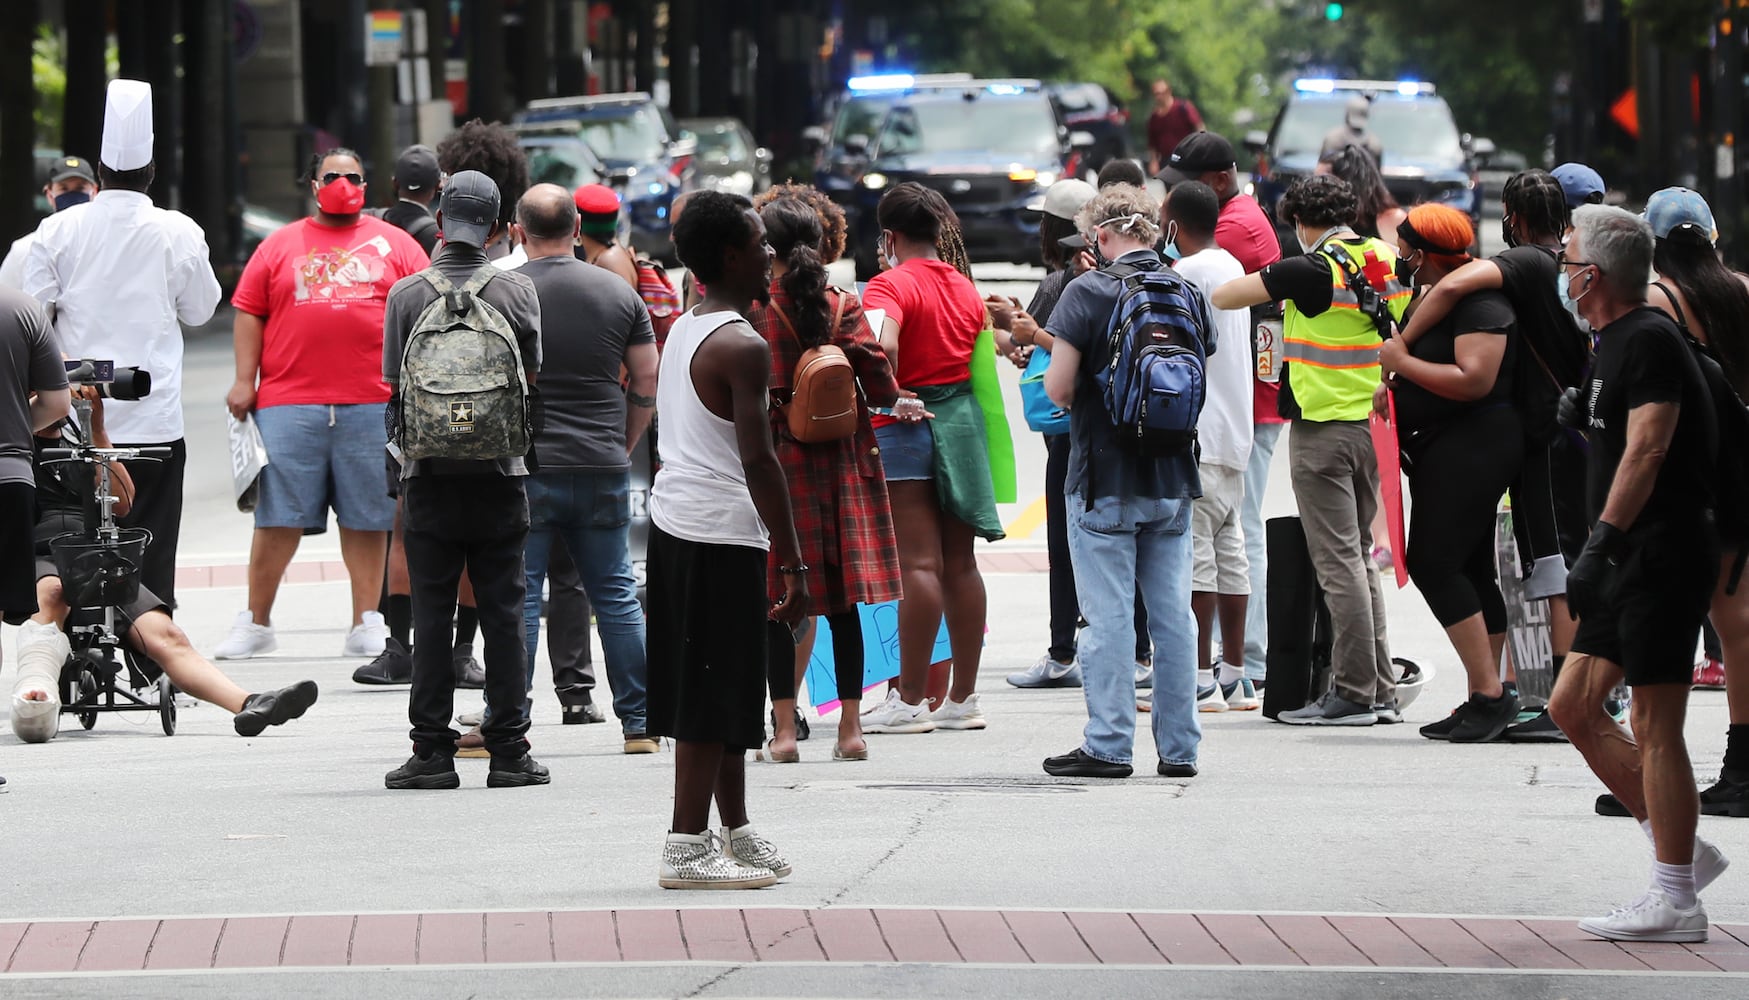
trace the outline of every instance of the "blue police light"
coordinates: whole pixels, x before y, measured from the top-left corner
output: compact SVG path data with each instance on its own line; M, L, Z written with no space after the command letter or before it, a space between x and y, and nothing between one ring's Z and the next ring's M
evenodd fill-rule
M650 194L661 194L665 189L665 185L660 182L650 182L648 186L648 190Z
M1408 79L1400 80L1397 86L1398 93L1403 96L1410 97L1417 96L1421 91L1421 85L1419 81Z
M1344 7L1342 3L1332 2L1326 4L1324 14L1326 20L1332 22L1341 20L1344 14Z
M915 77L909 73L889 73L854 77L850 78L847 82L848 89L854 92L909 89L915 85Z
M1335 88L1335 80L1326 78L1302 78L1294 80L1294 89L1301 92L1329 94L1333 93Z
M986 91L993 95L1009 96L1021 94L1025 92L1025 88L1017 85L1009 84L992 84L986 87Z

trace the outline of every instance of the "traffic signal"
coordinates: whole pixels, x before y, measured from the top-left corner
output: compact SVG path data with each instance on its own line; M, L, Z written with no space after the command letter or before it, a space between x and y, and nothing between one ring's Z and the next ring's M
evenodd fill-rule
M1338 21L1343 17L1344 11L1344 4L1336 2L1331 2L1326 4L1324 11L1325 20L1333 22Z

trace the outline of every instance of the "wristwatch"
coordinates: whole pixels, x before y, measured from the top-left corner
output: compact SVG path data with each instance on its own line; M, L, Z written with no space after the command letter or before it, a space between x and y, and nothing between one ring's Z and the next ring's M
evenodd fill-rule
M778 572L782 575L800 575L809 571L810 567L804 564L793 567L780 566Z

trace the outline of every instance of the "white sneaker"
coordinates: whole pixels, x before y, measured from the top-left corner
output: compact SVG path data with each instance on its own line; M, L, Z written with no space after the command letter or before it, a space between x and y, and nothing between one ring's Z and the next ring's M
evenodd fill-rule
M477 727L483 725L484 717L484 709L471 712L461 713L456 716L456 721L459 725L467 727Z
M1219 682L1204 688L1198 687L1196 705L1197 711L1203 713L1215 713L1226 712L1231 707L1224 696Z
M751 889L772 886L778 877L769 869L751 867L725 855L713 835L686 835L669 833L665 842L659 870L659 886L669 889Z
M1714 844L1697 838L1694 853L1692 857L1696 892L1700 892L1713 883L1730 866L1730 861Z
M1577 926L1584 932L1609 940L1699 943L1708 940L1708 918L1698 897L1691 908L1678 909L1661 890L1652 889L1633 902L1615 909L1607 916L1582 920Z
M986 728L986 721L979 707L979 695L974 693L962 703L956 703L949 699L945 699L940 707L930 714L935 728L946 730L980 730Z
M721 852L728 858L751 868L769 870L779 881L792 874L792 867L770 841L756 833L751 823L738 828L722 827L718 840Z
M1139 661L1135 665L1135 686L1139 689L1151 689L1154 671L1153 665Z
M365 611L362 617L362 623L353 627L347 635L342 655L348 657L375 657L383 654L389 634L389 629L382 615L374 611Z
M1006 678L1008 684L1020 688L1083 687L1083 679L1078 659L1065 663L1054 660L1047 651L1032 667L1024 671L1011 674Z
M255 623L250 612L246 610L238 613L230 632L214 651L214 660L231 660L246 659L276 651L277 643L273 627Z
M904 702L897 689L889 690L887 698L864 711L861 716L864 733L881 734L918 734L932 732L936 727L926 703L914 705Z

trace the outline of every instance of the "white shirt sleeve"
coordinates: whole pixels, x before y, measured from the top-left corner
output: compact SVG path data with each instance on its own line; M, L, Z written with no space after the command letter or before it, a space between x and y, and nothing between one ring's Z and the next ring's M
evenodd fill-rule
M45 305L58 301L61 293L60 279L56 269L52 249L39 229L38 238L32 243L25 262L24 291Z
M23 291L25 278L25 267L30 248L36 242L34 232L13 241L3 261L0 261L0 285Z
M191 243L180 267L181 287L175 293L175 304L179 321L190 326L200 326L211 319L222 296L222 291L210 262L210 253L202 231L190 221L188 227L187 242Z

